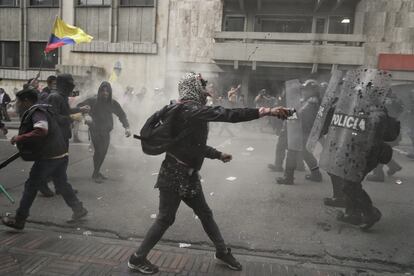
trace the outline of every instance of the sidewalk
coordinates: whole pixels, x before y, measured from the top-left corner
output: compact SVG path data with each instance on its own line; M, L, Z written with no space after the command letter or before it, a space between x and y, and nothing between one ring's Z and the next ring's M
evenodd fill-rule
M137 241L131 241L91 236L89 232L83 232L83 235L40 230L27 228L24 232L11 231L0 225L0 275L14 276L23 275L140 275L129 271L126 264L129 257L136 249L139 244ZM295 261L248 255L235 251L244 268L243 272L234 272L215 262L212 251L199 249L181 248L170 245L159 245L149 254L149 260L160 267L160 275L241 275L264 276L269 275L282 276L287 275L308 276L319 275L328 276L333 275L337 276L358 275L403 275L405 274L379 273L370 273L361 269L352 268L344 266L338 266L316 265L302 261Z

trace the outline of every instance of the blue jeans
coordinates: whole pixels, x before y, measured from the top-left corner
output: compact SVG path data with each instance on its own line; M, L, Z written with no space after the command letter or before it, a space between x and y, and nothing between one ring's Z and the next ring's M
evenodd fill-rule
M77 197L74 192L71 185L67 181L67 175L66 173L68 165L68 156L62 158L58 159L39 160L34 162L30 172L29 177L26 181L19 207L16 212L16 218L24 220L29 216L29 212L35 198L39 189L45 184L50 176L54 179L54 183L56 187L60 192L67 205L74 210L82 209L82 204Z

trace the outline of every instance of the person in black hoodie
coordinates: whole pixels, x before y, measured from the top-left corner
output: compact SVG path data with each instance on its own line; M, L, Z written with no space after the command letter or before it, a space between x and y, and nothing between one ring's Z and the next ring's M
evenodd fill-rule
M53 90L47 98L46 101L51 107L51 108L56 115L56 119L61 131L66 146L66 150L69 151L69 140L72 134L71 128L72 120L70 116L72 114L82 112L80 113L85 113L89 111L89 107L85 106L81 108L70 108L68 100L69 95L71 94L75 86L73 78L71 74L59 74L56 79L57 90ZM49 197L54 195L46 183L39 189L44 196ZM61 192L56 189L56 193L58 194Z
M128 263L129 269L146 274L153 274L158 272L158 268L147 260L147 256L150 251L162 237L165 232L174 222L177 211L181 201L187 204L194 212L199 217L205 231L216 247L215 257L233 270L242 270L242 265L236 260L227 246L214 219L213 214L206 201L201 186L199 173L205 158L216 159L228 163L233 157L229 154L223 153L207 145L208 129L208 122L229 122L233 123L253 120L265 116L275 116L282 119L286 119L289 113L285 108L237 108L229 109L219 106L206 106L207 100L206 81L202 79L200 74L188 73L180 81L178 87L180 99L177 112L174 116L175 130L178 134L184 131L191 133L178 141L166 152L166 156L161 166L157 182L155 186L160 191L159 213L155 222L149 230L136 253L131 256Z
M99 172L104 161L110 142L110 133L113 128L113 118L112 114L115 114L119 119L125 129L125 134L128 138L131 134L129 128L129 124L125 113L119 103L112 98L112 89L109 82L103 81L99 87L97 96L88 99L78 104L78 107L90 106L90 110L89 114L93 121L88 123L91 137L95 149L93 158L94 164L94 170L91 178L97 183L101 183L107 178Z
M48 177L53 177L56 187L59 188L66 203L73 211L72 219L77 220L87 215L87 211L76 196L71 186L67 181L68 152L65 141L49 105L36 104L38 100L38 92L30 87L21 91L16 94L17 101L16 106L21 118L21 122L18 135L12 137L10 143L16 145L23 160L28 161L34 161L29 177L25 183L23 194L15 217L7 216L2 218L3 225L20 230L23 229L31 207L39 189L46 181Z

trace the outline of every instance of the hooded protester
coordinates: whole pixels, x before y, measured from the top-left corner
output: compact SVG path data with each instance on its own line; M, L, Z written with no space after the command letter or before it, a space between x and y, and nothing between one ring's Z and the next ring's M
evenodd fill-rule
M129 137L131 134L129 129L129 125L126 114L118 102L112 98L112 89L109 82L103 81L99 87L97 96L89 98L78 104L78 107L90 106L90 112L89 114L92 119L92 121L88 123L92 142L95 149L93 158L94 164L94 170L91 178L97 183L101 183L107 178L99 172L106 156L110 141L110 133L113 128L113 113L117 116L125 129L125 136Z
M85 113L89 111L89 107L86 106L81 108L70 108L68 100L69 95L71 94L75 86L73 78L71 74L59 74L56 80L57 90L52 92L47 98L47 103L52 106L50 107L56 115L56 119L61 131L66 147L67 152L69 148L69 140L72 136L71 129L72 119L69 115L81 112ZM53 193L48 186L46 182L39 190L44 196L49 197L53 196ZM61 191L56 190L56 194ZM56 189L56 182L55 187Z
M65 140L62 135L50 105L36 104L38 100L38 92L32 88L27 88L15 94L17 98L16 107L21 118L21 122L18 135L12 137L11 144L16 144L22 159L26 161L34 161L29 177L25 183L23 194L15 217L7 216L2 218L3 225L20 230L23 229L30 210L38 191L46 182L48 178L53 176L55 185L60 191L65 202L73 211L72 219L77 220L87 215L87 211L76 196L72 187L67 181L68 153Z
M158 272L158 268L147 260L147 255L162 237L165 232L174 222L177 211L181 201L185 202L199 218L205 231L216 247L215 257L224 263L232 270L242 270L242 266L234 257L225 243L211 211L205 199L201 185L199 173L205 158L221 160L223 162L229 162L233 157L229 154L223 153L207 145L208 130L208 122L229 122L233 123L254 120L264 116L275 116L282 119L286 119L289 112L283 108L239 108L229 109L219 106L206 106L208 94L206 90L207 81L203 80L200 74L188 73L180 81L178 85L179 99L177 110L174 114L174 130L178 133L189 133L173 144L167 151L161 166L157 182L155 187L159 189L159 213L153 225L149 230L136 253L131 256L128 263L130 269L146 274L153 274Z

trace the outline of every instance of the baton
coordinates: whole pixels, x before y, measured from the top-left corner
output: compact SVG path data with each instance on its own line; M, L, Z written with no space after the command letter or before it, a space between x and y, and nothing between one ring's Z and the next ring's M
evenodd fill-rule
M3 185L0 184L0 193L2 193L7 197L10 202L14 204L15 202L15 201L11 196L6 190L3 186Z
M18 152L16 153L0 164L0 169L4 168L5 167L12 162L20 157L20 152Z

